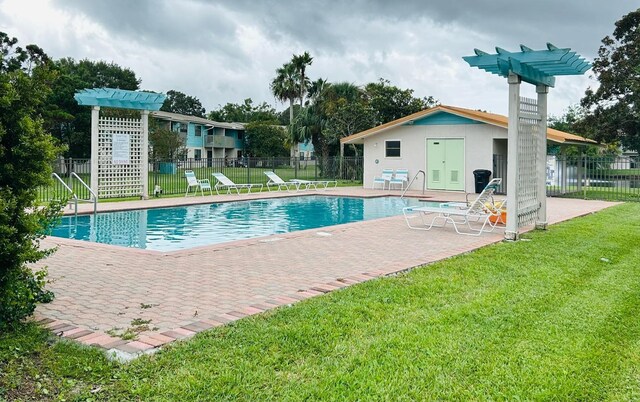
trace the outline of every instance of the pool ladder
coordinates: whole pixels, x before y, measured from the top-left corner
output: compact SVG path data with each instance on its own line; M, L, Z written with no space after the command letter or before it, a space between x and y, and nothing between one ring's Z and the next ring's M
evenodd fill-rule
M421 170L419 170L408 185L407 186L403 192L401 196L401 200L403 198L405 194L420 174L422 174L423 178L422 192L423 196L425 194L426 182L426 175L425 171Z
M69 185L56 173L52 173L52 177L61 183L67 191L71 194L71 198L68 202L69 206L73 206L75 211L75 215L77 216L78 210L78 203L81 202L93 203L93 213L96 214L97 210L97 206L98 198L94 191L74 172L71 172L70 177L72 179L77 179L83 187L87 189L92 196L88 199L79 198Z

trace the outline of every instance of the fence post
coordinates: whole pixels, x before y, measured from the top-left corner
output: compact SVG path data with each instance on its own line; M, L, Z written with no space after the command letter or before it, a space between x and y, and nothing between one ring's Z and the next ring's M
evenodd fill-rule
M296 159L294 155L292 163L293 162L294 165L294 178L297 179L298 177L298 162L297 157Z
M317 157L315 158L314 169L314 180L318 180L317 170L318 168L318 164L319 158Z
M250 181L250 177L251 161L249 156L247 156L247 162L246 166L247 170L247 182L245 183L251 183Z

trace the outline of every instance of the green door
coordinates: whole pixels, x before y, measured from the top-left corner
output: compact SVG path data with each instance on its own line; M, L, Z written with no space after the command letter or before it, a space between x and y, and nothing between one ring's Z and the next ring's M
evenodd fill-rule
M464 139L427 139L427 156L428 188L439 190L464 190Z

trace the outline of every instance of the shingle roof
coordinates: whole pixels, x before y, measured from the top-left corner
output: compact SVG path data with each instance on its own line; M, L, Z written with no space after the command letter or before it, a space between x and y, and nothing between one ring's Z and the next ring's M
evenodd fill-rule
M160 111L155 111L150 113L151 116L162 119L167 120L181 122L189 122L216 127L226 128L231 129L244 130L244 125L241 123L235 123L219 122L195 116L185 115L170 112Z
M452 106L440 105L433 108L427 109L355 134L345 137L340 140L342 144L357 143L361 143L362 139L399 126L409 122L421 119L435 113L444 112L471 119L477 121L505 128L508 128L508 118L502 115ZM547 139L558 143L577 144L598 144L595 141L573 134L550 128L547 128Z

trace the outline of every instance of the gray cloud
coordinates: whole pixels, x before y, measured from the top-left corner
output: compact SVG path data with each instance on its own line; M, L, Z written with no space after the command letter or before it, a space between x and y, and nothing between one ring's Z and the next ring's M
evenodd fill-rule
M236 25L225 9L213 3L183 2L160 1L144 0L131 1L127 0L92 1L78 0L55 0L55 4L62 9L79 12L102 26L113 36L127 41L136 42L143 46L149 46L166 49L170 51L211 51L218 52L232 60L244 59L245 55L237 50Z
M313 0L220 0L50 0L46 7L64 11L70 27L59 27L60 21L51 20L50 26L41 27L33 39L28 38L34 30L23 22L27 16L5 14L6 7L0 7L0 25L5 22L22 33L21 43L34 41L56 57L101 58L133 69L143 81L144 88L165 91L174 88L198 97L209 110L227 102L239 102L251 96L256 102L274 102L267 86L276 69L293 54L309 50L315 61L309 70L310 77L364 84L383 76L399 86L413 88L418 96L432 95L444 102L506 113L506 88L504 80L469 67L460 57L472 54L474 46L492 53L495 46L517 51L519 43L541 50L547 41L561 47L570 47L589 59L595 57L602 38L614 30L614 22L633 8L625 1L607 3L593 0L540 0L533 2L510 0L403 1L373 0L331 1ZM549 106L556 115L570 103L576 103L586 87L594 83L585 78L560 77ZM85 20L100 26L107 34L93 31L81 22ZM4 4L19 4L36 0L0 0Z

